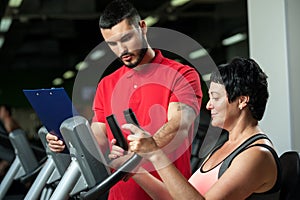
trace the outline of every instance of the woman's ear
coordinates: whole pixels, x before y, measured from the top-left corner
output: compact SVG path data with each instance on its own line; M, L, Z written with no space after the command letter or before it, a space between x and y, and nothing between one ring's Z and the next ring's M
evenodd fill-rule
M239 109L241 110L245 107L246 107L249 101L249 96L240 96L239 99Z

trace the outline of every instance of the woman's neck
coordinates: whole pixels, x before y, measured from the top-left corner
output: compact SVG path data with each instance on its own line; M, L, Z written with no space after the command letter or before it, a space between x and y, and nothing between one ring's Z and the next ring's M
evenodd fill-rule
M258 124L257 120L253 119L253 116L249 117L249 115L246 115L246 116L239 118L235 123L231 130L228 130L229 134L229 141L233 141L231 142L242 140L260 132L262 131L258 125Z

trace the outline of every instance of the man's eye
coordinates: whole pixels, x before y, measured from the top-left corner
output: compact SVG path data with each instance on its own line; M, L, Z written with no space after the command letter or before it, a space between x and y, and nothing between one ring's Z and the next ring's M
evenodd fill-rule
M122 36L121 42L126 42L130 40L131 39L131 35L127 35L123 37Z
M108 42L106 43L110 46L116 46L117 43L113 42Z

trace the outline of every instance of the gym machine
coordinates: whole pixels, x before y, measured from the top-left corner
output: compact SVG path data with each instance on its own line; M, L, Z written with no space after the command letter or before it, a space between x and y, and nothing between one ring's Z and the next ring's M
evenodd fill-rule
M15 153L15 157L9 169L5 175L0 185L0 199L3 199L14 180L20 179L25 176L29 174L31 175L39 169L39 163L36 158L33 151L30 146L25 133L22 129L18 129L9 133L9 139L13 147Z
M41 127L38 132L39 137L46 151L47 157L47 159L41 170L35 180L31 186L24 199L27 200L39 199L44 200L48 200L50 197L53 191L53 187L55 187L65 172L70 163L70 156L69 154L61 153L57 153L53 152L48 148L48 144L46 140L46 135L48 134L48 130L44 127Z

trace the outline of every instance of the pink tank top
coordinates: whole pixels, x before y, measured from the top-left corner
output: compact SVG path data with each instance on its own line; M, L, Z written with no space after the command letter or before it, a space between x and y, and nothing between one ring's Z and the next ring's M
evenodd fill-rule
M261 144L257 144L251 145L253 142L259 139L266 139L270 140L263 134L256 134L247 140L242 144L227 157L221 162L213 168L209 170L205 171L203 169L203 165L207 162L205 161L204 161L200 168L191 176L189 180L190 184L194 186L202 195L205 195L208 190L218 181L219 177L220 169L224 162L227 164L226 159L229 158L229 160L234 159L234 157L249 147L257 146L261 146L266 148L273 154L278 170L277 180L273 187L269 190L265 192L261 193L255 193L253 194L249 197L246 199L279 199L280 192L279 187L280 189L280 176L280 162L276 153L273 149L273 148L267 145ZM231 158L229 157L233 155L235 156Z
M222 162L218 164L218 165L211 169L207 171L203 171L202 168L203 164L189 179L189 183L195 187L199 192L199 193L203 195L217 182L218 178L218 174L221 166L223 162Z

